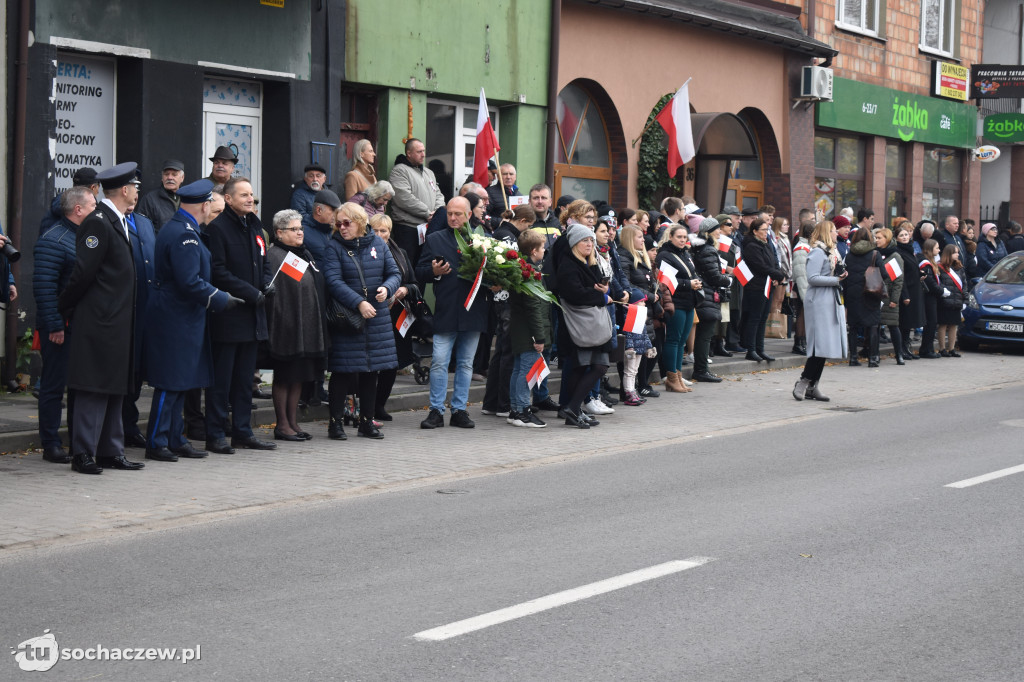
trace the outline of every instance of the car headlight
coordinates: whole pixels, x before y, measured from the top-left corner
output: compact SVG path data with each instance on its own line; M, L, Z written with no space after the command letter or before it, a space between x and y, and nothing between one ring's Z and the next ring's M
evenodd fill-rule
M969 293L967 298L966 307L975 310L979 310L980 308L976 298L973 293Z

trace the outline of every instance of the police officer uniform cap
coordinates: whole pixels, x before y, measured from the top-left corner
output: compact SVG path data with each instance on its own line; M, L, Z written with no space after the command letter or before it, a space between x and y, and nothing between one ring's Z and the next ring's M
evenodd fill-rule
M96 178L101 184L104 190L116 189L124 186L132 182L136 182L139 175L137 163L133 162L125 162L104 170L97 174Z
M206 177L179 188L177 194L182 204L200 204L205 202L211 200L214 183Z

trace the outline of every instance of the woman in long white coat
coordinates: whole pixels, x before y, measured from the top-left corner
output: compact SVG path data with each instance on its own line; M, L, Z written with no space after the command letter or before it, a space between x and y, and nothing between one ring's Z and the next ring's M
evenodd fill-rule
M803 371L793 390L793 396L798 401L807 398L826 402L830 399L819 391L818 384L827 358L842 358L847 355L846 314L842 299L841 281L847 276L845 270L836 276L836 268L839 258L836 242L837 231L832 221L822 221L816 225L810 239L811 250L807 257L806 270L808 284L803 302L807 337L807 360Z

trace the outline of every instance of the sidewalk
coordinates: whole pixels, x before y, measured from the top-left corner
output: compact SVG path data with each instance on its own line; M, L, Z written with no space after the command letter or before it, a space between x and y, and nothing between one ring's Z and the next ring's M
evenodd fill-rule
M423 410L396 411L380 442L350 436L345 442L327 440L325 423L310 424L315 439L301 444L281 442L275 452L247 451L173 463L147 462L146 469L138 472L107 471L100 477L72 473L69 466L45 462L37 452L0 455L0 548L8 551L55 543L86 541L119 533L159 529L289 505L337 499L348 496L428 484L450 488L454 479L616 452L636 451L656 445L679 444L682 457L690 447L713 448L714 436L732 432L781 427L801 420L840 417L846 409L881 409L913 401L1022 384L1020 357L969 353L962 359L912 362L900 368L886 358L879 369L827 366L821 385L833 402L794 401L790 395L797 371L766 371L763 364L743 363L744 374L733 374L720 384L698 384L693 394L665 394L641 407L619 407L596 428L586 432L566 427L550 413L540 415L550 423L546 429L516 429L498 418L480 415L478 402L468 409L478 425L473 431L447 427L432 432L418 429ZM423 402L418 387L405 386L409 408ZM718 371L740 371L739 362L715 364ZM130 450L129 458L142 460L142 451ZM782 437L783 431L772 431L770 438ZM478 397L483 387L473 386Z

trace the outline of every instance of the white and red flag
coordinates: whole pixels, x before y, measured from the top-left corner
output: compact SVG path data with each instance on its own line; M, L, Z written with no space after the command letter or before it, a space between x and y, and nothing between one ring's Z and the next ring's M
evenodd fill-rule
M674 294L677 284L677 279L678 269L668 263L663 261L661 264L657 273L657 277L658 281L666 286L670 293Z
M629 333L640 334L644 332L647 315L647 307L636 304L630 304L628 306L624 324L623 325L623 331Z
M728 266L727 262L724 258L720 257L719 256L719 260L722 274L725 274Z
M755 277L747 265L744 260L739 260L734 269L733 273L743 287Z
M764 294L766 298L770 298L771 284L771 280L770 278L766 278L765 288L764 290Z
M729 252L730 249L733 242L732 238L724 235L720 235L718 239L717 247L718 251L725 253Z
M495 156L495 152L500 150L497 137L490 120L484 91L481 87L477 116L473 181L485 187L489 185L488 166L489 160Z
M891 281L895 281L904 273L898 263L896 258L894 258L885 263L885 269Z
M280 271L297 281L301 281L309 263L294 253L289 253L284 259L280 267Z
M402 310L399 315L395 323L395 327L401 337L405 337L416 318L406 307L402 306Z
M542 355L532 366L527 375L527 379L528 387L532 389L537 386L549 375L550 371Z
M468 311L471 307L482 283L482 277L487 261L486 257L483 257L479 270L475 277L469 294L468 295L464 304L464 308Z
M688 79L661 111L657 114L656 119L668 136L668 175L674 178L679 167L690 161L695 155L695 151L691 125L688 86L691 79Z

